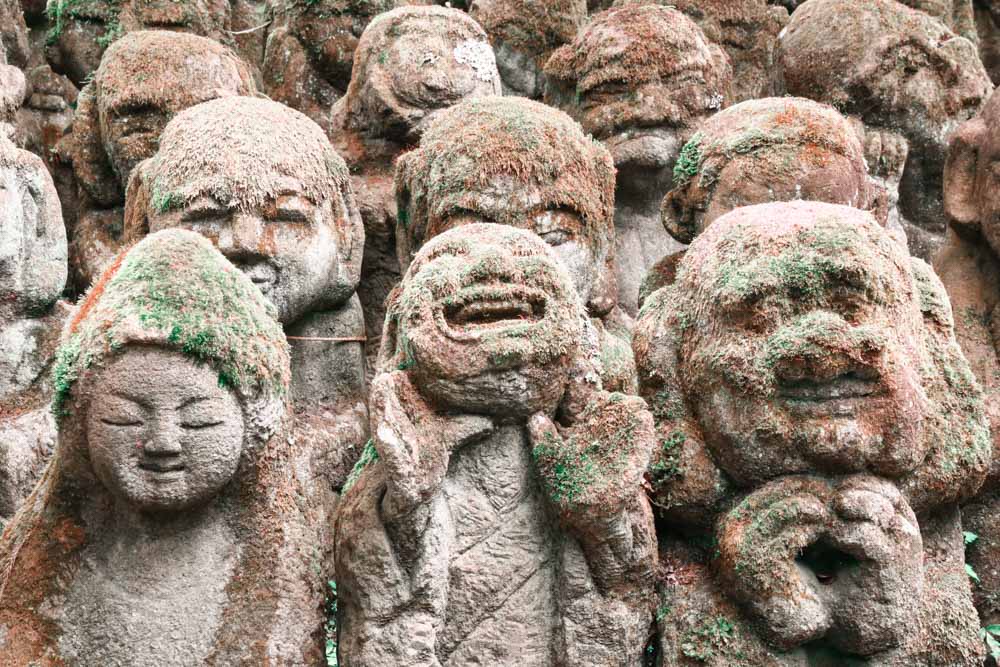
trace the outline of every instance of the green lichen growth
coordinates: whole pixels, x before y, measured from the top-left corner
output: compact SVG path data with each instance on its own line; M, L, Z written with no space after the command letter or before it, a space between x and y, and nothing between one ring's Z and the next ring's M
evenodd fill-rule
M576 451L572 445L568 446L548 433L544 439L533 448L532 455L536 461L546 460L551 474L547 481L550 498L557 506L574 506L589 486L597 480L600 473L596 457L601 443L594 443L582 451Z
M338 594L336 581L327 581L327 588L325 604L326 620L324 624L325 644L325 658L327 667L339 667L338 653L337 630Z
M73 387L84 371L134 341L174 349L217 372L219 385L244 393L285 394L289 378L288 348L274 309L243 273L236 269L201 235L181 230L170 230L149 236L130 250L88 293L62 347L57 352L53 375L54 391L53 412L59 419L67 414L66 406Z
M683 147L673 169L673 183L674 187L679 187L685 185L698 173L702 159L701 144L703 137L700 132L694 135Z
M372 439L369 439L362 451L361 455L355 464L347 478L342 489L342 493L346 494L351 487L356 483L365 469L371 464L379 460L378 454Z
M681 648L684 655L689 658L702 662L707 662L713 658L726 656L739 660L745 659L745 655L739 650L734 648L736 636L736 625L723 616L705 620L702 624L686 633L682 640Z
M183 198L179 193L161 190L160 188L154 186L151 197L150 204L152 208L156 213L162 214L183 206L184 202Z

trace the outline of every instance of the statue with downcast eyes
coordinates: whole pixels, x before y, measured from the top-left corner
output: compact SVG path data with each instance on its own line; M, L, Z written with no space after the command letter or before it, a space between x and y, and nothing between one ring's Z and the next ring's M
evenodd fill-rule
M331 112L329 135L334 146L347 162L365 226L365 246L358 292L365 316L369 367L373 369L383 325L385 296L401 280L395 245L396 205L393 189L393 163L398 156L416 145L426 128L441 111L463 100L500 94L500 82L492 51L481 28L466 14L457 10L430 6L398 8L380 15L365 29L355 51L353 74L345 96L336 101Z
M247 66L228 49L207 38L164 31L141 31L128 34L110 47L92 81L81 91L73 127L73 168L80 187L80 200L77 224L70 242L70 262L77 286L83 288L91 284L121 248L125 189L132 171L137 164L155 153L160 135L170 118L188 107L219 97L255 94L256 88Z
M544 100L579 121L585 131L604 143L612 155L617 172L615 199L616 273L619 305L632 315L636 314L640 282L651 265L679 247L661 227L659 205L670 187L673 169L683 145L690 139L701 122L730 102L732 71L726 53L708 40L698 26L677 9L651 4L632 4L597 14L572 43L557 49L544 68L548 81Z
M127 198L125 238L130 241L164 229L184 228L207 236L229 261L243 271L277 309L277 315L292 343L291 399L295 418L291 427L295 440L315 453L310 465L318 484L338 490L368 437L364 369L364 322L356 291L365 235L346 166L317 125L300 113L270 100L245 97L227 97L200 104L177 115L165 128L156 155L135 167Z
M495 52L505 94L538 99L542 97L545 82L543 67L554 50L571 42L587 20L587 0L473 0L468 12L486 31Z
M905 247L905 233L897 220L888 221L889 206L886 189L868 174L863 148L851 123L831 107L805 99L784 97L753 100L734 105L710 118L685 146L674 172L674 187L663 200L661 212L663 224L672 237L687 245L709 225L727 212L742 206L779 201L807 200L841 204L873 212L880 224L887 225ZM653 291L672 279L683 250L664 258L646 275L640 294L640 302Z
M566 268L598 331L603 385L610 390L633 392L635 369L630 347L631 319L618 307L613 266L615 229L613 225L614 169L608 150L582 133L579 126L564 114L539 103L516 97L493 97L467 101L442 112L425 134L418 148L399 157L396 169L396 192L398 208L397 247L400 266L405 270L425 242L449 229L478 222L491 222L530 230L546 241Z
M53 447L56 428L47 406L51 391L47 376L64 319L68 316L69 306L59 299L67 279L67 253L66 234L54 185L40 158L16 147L3 136L4 123L0 122L0 522L7 522L34 485ZM0 109L11 91L2 81L6 77L5 66L0 65Z
M979 627L964 566L964 547L958 504L976 493L989 468L991 449L982 393L955 340L951 311L943 287L926 263L910 257L867 212L831 203L796 202L745 206L722 216L694 240L678 267L675 281L648 297L637 326L635 344L641 391L656 418L660 446L649 468L652 500L662 522L660 556L664 573L659 631L664 664L732 665L740 658L752 665L982 665Z
M947 137L959 124L976 114L993 88L973 43L951 31L943 23L893 0L874 0L860 4L849 0L812 0L794 13L779 42L778 61L788 93L829 104L862 123L866 156L872 173L884 183L898 207L912 254L930 260L942 244L946 223L941 186Z
M640 482L652 445L652 419L638 398L601 390L593 334L570 277L547 244L527 230L481 222L452 229L429 241L417 254L390 300L380 368L371 394L373 442L355 469L336 520L341 661L353 665L458 665L484 661L499 665L640 665L652 611L650 595L656 558L652 516Z
M0 540L0 659L4 664L207 665L317 664L322 654L323 576L317 575L316 550L321 549L324 527L314 519L316 500L299 468L312 455L284 433L290 372L288 348L272 307L249 278L224 259L204 237L180 229L151 235L118 259L88 296L65 331L54 371L58 445L41 481Z
M986 394L994 444L993 466L980 498L963 510L970 531L980 536L969 548L970 563L980 576L980 585L976 587L977 603L984 626L997 623L1000 617L1000 536L996 524L996 513L1000 504L1000 364L1000 333L997 307L1000 302L1000 226L1000 199L997 195L1000 154L1000 95L993 93L979 115L961 126L952 136L944 174L944 205L949 218L949 230L943 249L935 259L934 266L946 287L954 309L957 338Z

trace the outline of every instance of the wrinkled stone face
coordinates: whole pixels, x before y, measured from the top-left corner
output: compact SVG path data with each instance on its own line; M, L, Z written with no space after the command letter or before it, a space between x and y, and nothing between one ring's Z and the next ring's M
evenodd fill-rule
M740 207L763 203L798 200L817 201L857 206L862 192L868 188L868 184L862 180L850 158L814 145L807 148L789 147L786 152L785 164L795 165L779 179L759 164L753 155L738 155L727 164L719 175L715 189L707 202L699 228L703 228L726 213ZM775 162L782 158L774 157Z
M49 35L55 39L51 46L53 53L50 59L55 60L54 69L64 73L79 86L98 68L104 49L101 45L107 36L114 15L111 2L100 0L91 0L84 2L72 3L71 7L63 7L62 27Z
M105 148L113 168L123 184L127 182L132 171L137 164L155 153L159 138L171 115L171 110L162 105L150 104L135 104L124 101L120 103L99 104L99 114Z
M276 306L281 323L292 323L309 311L326 296L332 281L337 279L340 259L337 236L333 230L348 216L346 204L340 192L333 188L326 198L318 201L308 196L300 182L293 178L286 178L278 196L268 198L259 206L250 210L238 209L214 198L210 182L202 184L195 177L187 190L196 194L182 207L162 213L155 211L155 201L148 212L150 233L175 227L192 230L209 238L227 259L249 276L265 297Z
M990 115L984 116L986 132L980 145L975 168L975 194L974 205L977 209L983 235L995 252L1000 252L1000 198L998 194L1000 186L1000 134Z
M403 282L399 301L397 349L407 356L401 366L410 366L417 386L439 406L517 418L556 407L568 378L570 357L583 335L580 307L570 279L541 239L503 225L471 225L447 232L427 243L412 263Z
M553 253L568 271L581 298L586 300L589 296L604 259L599 254L594 241L587 234L582 215L570 206L545 206L539 193L527 184L521 184L510 178L498 178L485 190L467 198L466 207L433 219L428 227L426 237L432 238L446 231L475 223L489 223L496 219L496 206L503 206L509 213L503 216L510 226L533 232L549 245ZM509 215L511 207L516 211L516 215Z
M113 495L142 512L176 512L205 503L217 494L232 478L237 468L243 444L244 422L241 409L233 393L219 386L218 373L177 353L155 348L131 348L101 371L88 410L86 428L90 459L98 478Z
M700 284L714 286L717 298L708 304L710 327L699 327L683 347L680 360L681 375L691 378L688 386L700 388L689 396L717 462L738 481L752 484L785 473L816 472L833 474L870 470L893 477L912 469L925 456L920 427L927 402L920 383L916 296L903 257L873 262L874 254L864 252L876 223L852 225L821 222L801 229L791 224L780 233L755 235L747 225L734 225L714 235L715 225L691 246L690 254L718 253L718 261L696 279ZM901 249L879 249L883 254Z

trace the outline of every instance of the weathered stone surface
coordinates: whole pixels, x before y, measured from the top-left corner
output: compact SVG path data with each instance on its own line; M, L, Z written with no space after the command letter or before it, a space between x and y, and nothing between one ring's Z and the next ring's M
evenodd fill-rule
M81 190L77 223L71 240L70 259L78 287L85 288L103 271L121 248L125 188L134 166L156 152L160 135L170 118L188 107L219 97L253 94L256 89L248 68L232 51L207 38L164 31L139 31L127 35L111 46L91 82L81 91L73 127L73 168Z
M484 30L461 11L436 7L402 7L382 14L365 29L355 50L353 74L345 96L335 103L329 117L329 137L348 165L365 228L365 244L359 294L365 317L369 373L373 373L383 326L386 296L400 280L395 235L397 209L393 189L393 164L397 157L417 144L425 129L441 111L465 99L500 94L500 80Z
M364 328L360 304L355 293L361 266L364 230L346 166L317 125L300 113L270 100L246 97L227 97L197 105L178 114L165 128L157 153L134 169L127 200L125 237L131 241L162 229L186 228L204 235L236 266L245 272L273 305L292 342L292 401L295 413L293 435L302 444L309 443L315 457L313 474L338 489L367 438L364 371Z
M503 82L504 94L539 99L543 96L545 80L543 70L545 63L555 49L572 41L586 22L588 13L586 0L474 0L469 7L469 13L485 30L496 54L497 64Z
M613 268L615 230L612 215L614 171L609 154L601 145L583 135L578 126L564 114L536 102L520 98L493 98L468 101L450 108L429 129L418 148L397 160L396 193L399 210L397 249L403 270L426 241L451 228L478 222L492 222L531 230L543 238L567 268L600 336L602 376L606 388L629 392L634 386L634 364L630 349L631 321L618 306Z
M681 149L704 119L730 102L732 70L725 52L708 40L698 26L678 10L657 5L640 4L614 8L596 15L572 43L557 50L544 68L549 80L544 99L579 121L585 131L603 142L612 154L617 171L615 210L618 302L632 316L636 312L640 284L644 273L666 254L679 249L660 224L659 206L670 186L673 169Z
M656 554L652 519L640 482L652 444L652 420L639 399L602 391L596 370L595 343L571 279L542 240L528 232L498 225L476 224L447 232L430 241L414 259L391 302L380 373L372 389L372 451L361 462L338 513L337 536L341 660L354 665L468 664L481 659L497 665L640 664L651 611L649 595Z
M766 656L751 664L838 664L862 658L872 665L980 665L982 650L964 560L958 504L977 492L988 471L991 455L983 395L955 341L951 313L943 287L925 263L911 257L864 211L831 204L797 202L744 207L721 217L697 237L678 266L675 281L649 297L637 327L635 346L642 392L655 414L661 447L649 468L654 503L666 526L682 527L718 544L716 555L672 549L665 561L693 572L686 583L666 582L667 608L689 588L712 619L721 614L727 622L700 629L689 616L661 616L661 650L676 664L690 664L692 634L707 643L709 664L732 664L737 647ZM920 619L919 631L903 619ZM729 647L725 637L744 637Z
M290 371L287 345L271 306L249 280L196 233L167 230L137 244L106 273L65 330L55 375L59 439L57 449L39 486L0 539L0 654L8 664L263 664L315 664L321 654L323 581L316 554L325 540L315 483L298 475L311 454L284 433Z
M779 61L788 93L830 104L849 116L859 117L868 136L864 142L872 173L898 189L898 205L913 254L929 261L942 243L946 223L942 202L941 182L947 137L958 125L975 114L993 88L973 43L949 30L943 23L893 0L877 0L859 5L848 0L814 0L795 12L779 43Z

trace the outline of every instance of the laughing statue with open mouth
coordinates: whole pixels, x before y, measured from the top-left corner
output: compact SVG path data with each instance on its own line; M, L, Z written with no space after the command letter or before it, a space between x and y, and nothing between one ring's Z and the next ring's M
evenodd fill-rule
M652 608L649 597L656 560L653 520L640 483L652 446L652 418L638 398L601 390L593 334L570 277L544 241L526 230L479 222L445 232L427 243L412 261L400 287L390 297L380 365L371 396L373 442L349 481L337 518L337 568L341 610L340 655L352 666L469 664L474 661L525 665L640 664Z

